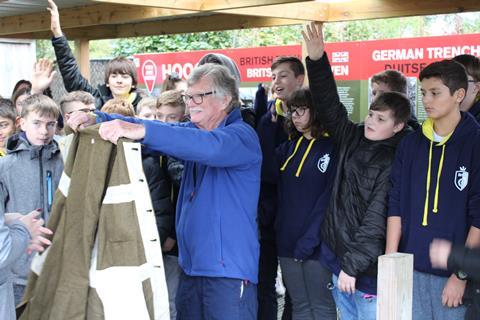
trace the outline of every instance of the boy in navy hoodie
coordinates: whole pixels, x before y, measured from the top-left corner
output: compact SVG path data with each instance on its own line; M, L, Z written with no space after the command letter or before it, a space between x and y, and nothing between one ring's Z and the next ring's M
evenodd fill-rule
M462 300L466 284L464 274L454 274L432 267L429 258L429 246L434 237L451 241L455 245L479 246L480 241L480 134L478 124L471 115L460 111L460 105L465 96L468 84L465 70L463 66L451 59L430 64L420 74L422 100L428 116L421 129L406 137L398 147L392 174L393 187L390 193L387 236L387 253L399 251L414 254L413 301L413 311L414 319L463 319L465 312Z
M306 61L311 92L318 111L319 119L335 144L337 152L337 169L331 197L321 229L322 235L321 262L329 269L322 272L331 272L334 286L332 291L341 319L375 319L377 260L378 256L384 253L385 245L388 192L390 188L389 178L397 144L404 135L406 123L410 117L410 105L406 96L396 92L390 92L379 95L372 104L363 124L356 124L349 120L346 108L340 101L332 71L324 47L322 28L312 23L303 34L308 54Z

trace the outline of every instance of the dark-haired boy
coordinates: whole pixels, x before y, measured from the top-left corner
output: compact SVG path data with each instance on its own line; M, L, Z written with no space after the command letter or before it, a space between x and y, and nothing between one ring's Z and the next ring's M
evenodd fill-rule
M81 74L66 37L62 33L59 16L58 9L53 0L48 0L50 6L46 9L51 12L51 30L53 34L52 43L55 53L59 69L63 79L65 87L68 92L80 90L88 92L95 96L97 109L99 109L109 100L113 98L117 98L125 100L132 104L135 110L137 105L142 98L140 94L136 89L137 81L137 74L135 64L125 57L116 57L108 62L105 71L105 84L94 88Z
M303 64L297 57L289 56L280 56L274 60L271 67L272 73L272 89L277 98L267 103L256 103L256 113L259 118L257 122L257 133L259 137L263 158L262 162L261 185L257 219L260 232L260 251L258 297L258 318L266 320L277 319L277 304L275 288L275 280L277 276L278 262L275 239L274 222L277 200L276 180L271 178L276 176L275 154L265 151L274 150L289 138L284 129L284 121L287 111L286 102L292 93L303 85L305 76L305 70ZM288 319L290 311L289 299L287 296L284 314Z
M467 91L465 97L460 105L460 110L472 114L480 123L480 58L468 54L465 54L454 57L453 60L463 65L467 73L468 80L468 84Z
M408 88L407 85L407 79L404 74L396 70L385 70L372 76L371 81L371 94L372 102L381 94L387 92L398 92L407 95ZM416 117L415 116L413 105L411 107L411 119L406 123L414 129L418 129L420 126Z
M396 92L383 93L373 102L363 124L355 124L348 119L347 110L340 101L331 67L324 49L322 26L312 23L302 34L306 44L308 55L306 62L311 92L322 123L336 145L338 162L336 176L329 205L327 209L322 227L322 245L321 260L328 270L322 270L326 273L332 272L334 287L332 291L341 319L376 319L377 260L379 255L383 254L385 249L387 204L390 185L389 178L397 144L405 134L406 123L410 116L410 104L406 96Z
M422 125L422 129L405 138L398 147L392 174L393 187L390 194L387 239L387 253L399 251L414 254L413 297L413 318L422 320L437 319L463 319L465 312L462 300L466 284L467 275L461 273L453 274L432 267L429 258L429 246L434 237L452 241L455 245L480 246L480 128L472 115L460 111L460 105L467 89L467 76L463 66L453 60L444 60L428 65L420 74L422 99L428 118Z

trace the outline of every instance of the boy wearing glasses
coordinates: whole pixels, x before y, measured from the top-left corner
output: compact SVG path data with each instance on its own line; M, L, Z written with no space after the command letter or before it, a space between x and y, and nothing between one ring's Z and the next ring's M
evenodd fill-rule
M63 121L65 125L73 113L77 111L81 111L87 113L95 111L95 99L90 93L83 91L73 91L68 93L61 99L60 104L61 113L63 116ZM71 142L73 138L73 134L68 134L65 136L55 136L62 154L64 160L68 159L67 158L68 152ZM36 79L34 79L33 84L36 84Z
M404 128L410 116L410 103L406 96L396 92L383 93L376 98L372 104L363 124L356 124L349 120L347 111L339 99L335 81L327 55L324 50L322 26L311 23L302 34L308 51L306 63L313 100L318 110L319 119L337 147L337 170L330 200L321 229L322 237L321 259L328 271L333 273L333 296L342 319L376 319L377 258L385 252L387 203L390 186L390 174L397 144L405 134Z
M40 217L47 222L53 202L53 197L58 185L63 169L63 162L57 142L53 140L57 124L57 119L60 113L59 107L51 98L37 93L25 99L20 120L21 132L11 137L7 143L7 156L0 159L0 211L2 215L6 212L15 212L27 214L34 210L41 211ZM23 295L27 281L32 256L25 253L16 261L12 268L15 299L15 304L19 303Z
M464 98L460 105L460 111L468 112L474 116L477 121L480 121L480 59L472 55L466 54L465 54L454 57L452 60L456 61L464 66L467 73L468 85L466 93Z

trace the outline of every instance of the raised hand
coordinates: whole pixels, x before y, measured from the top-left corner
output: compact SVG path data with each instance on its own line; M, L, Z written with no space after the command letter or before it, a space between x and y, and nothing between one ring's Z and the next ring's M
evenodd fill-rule
M55 38L61 37L62 36L62 32L61 28L59 15L58 8L53 0L48 0L49 6L47 9L50 12L51 16L51 30Z
M40 94L46 89L50 86L56 73L54 70L53 63L46 59L40 59L39 61L35 62L33 70L32 83L32 94Z
M302 35L305 42L306 47L308 55L311 60L319 60L323 56L324 52L323 26L323 24L319 23L311 22L309 26L308 24L303 32L302 30Z

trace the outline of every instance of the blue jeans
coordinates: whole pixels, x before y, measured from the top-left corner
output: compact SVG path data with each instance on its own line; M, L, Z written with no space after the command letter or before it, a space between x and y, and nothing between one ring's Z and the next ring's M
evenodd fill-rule
M177 320L253 320L257 319L257 285L239 279L189 276L182 272L179 284L176 298Z
M448 278L438 276L420 272L414 270L413 279L413 320L461 320L465 318L466 308L465 306L461 306L454 308L450 308L442 305L442 293Z
M356 289L354 294L343 293L339 290L337 285L338 281L338 277L333 274L332 279L333 285L332 294L336 304L339 314L339 320L376 320L376 307L377 297L363 293Z

